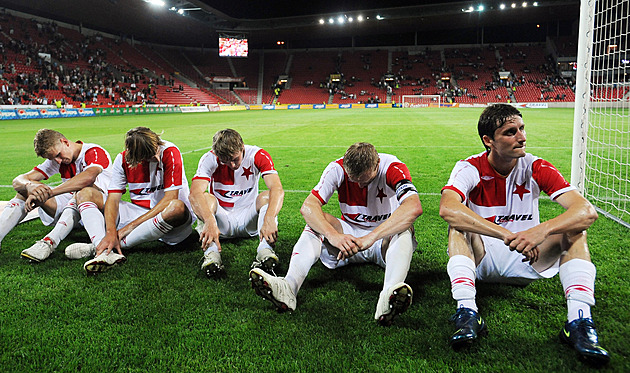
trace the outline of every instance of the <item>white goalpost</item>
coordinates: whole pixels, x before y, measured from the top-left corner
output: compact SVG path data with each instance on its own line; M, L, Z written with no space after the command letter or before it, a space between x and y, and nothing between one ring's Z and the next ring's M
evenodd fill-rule
M594 204L600 213L630 228L630 50L628 45L630 34L630 0L583 0L581 4L580 15L576 84L571 182Z
M411 108L424 107L440 107L441 101L441 95L402 95L402 105L404 108L413 107Z

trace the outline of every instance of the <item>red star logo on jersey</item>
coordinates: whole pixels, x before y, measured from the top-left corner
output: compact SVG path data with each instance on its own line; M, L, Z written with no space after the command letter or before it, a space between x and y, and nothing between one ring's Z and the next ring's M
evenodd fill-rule
M512 193L519 195L519 196L522 202L523 199L523 195L526 194L530 193L530 191L525 188L525 183L524 183L521 185L516 184L516 190Z
M378 188L378 192L376 196L378 198L379 198L381 203L383 202L383 198L388 196L384 193L384 190L380 188Z
M243 172L242 176L246 177L247 180L249 180L249 176L254 174L253 173L251 170L251 167L247 168L243 167Z

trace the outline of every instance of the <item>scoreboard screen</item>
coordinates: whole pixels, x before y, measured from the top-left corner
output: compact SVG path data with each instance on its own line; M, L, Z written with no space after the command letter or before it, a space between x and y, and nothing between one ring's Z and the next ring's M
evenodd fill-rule
M248 40L244 38L226 37L219 37L219 57L248 57Z

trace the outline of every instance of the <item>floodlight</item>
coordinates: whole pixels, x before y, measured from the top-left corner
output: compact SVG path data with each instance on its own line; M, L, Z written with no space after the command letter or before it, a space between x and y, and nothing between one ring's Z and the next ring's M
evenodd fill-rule
M480 13L481 12L484 10L484 6L483 5L479 5L477 9Z
M354 18L353 20L353 17L349 17L348 20L348 22L353 22Z
M338 19L337 18L339 24L343 24L345 20L343 16L339 16Z
M177 11L177 8L173 6L170 8L168 9L172 11Z
M534 2L533 5L534 6L538 6L538 2Z
M363 21L363 16L361 15L360 14L357 18L358 21L361 22Z
M376 19L378 20L382 20L385 18L379 15L376 15Z
M522 7L527 7L528 3L527 2L523 2L522 5Z
M177 12L178 14L183 15L184 13L184 9L179 9Z
M333 18L329 18L328 22L330 23L328 24L333 24L334 23L334 19Z
M162 0L146 0L150 3L154 5L161 6L165 6L165 2Z
M500 4L499 8L502 10L506 8L505 4Z
M516 3L512 3L511 6L511 8L516 8Z
M325 23L324 19L320 19L319 22L319 24L324 24Z

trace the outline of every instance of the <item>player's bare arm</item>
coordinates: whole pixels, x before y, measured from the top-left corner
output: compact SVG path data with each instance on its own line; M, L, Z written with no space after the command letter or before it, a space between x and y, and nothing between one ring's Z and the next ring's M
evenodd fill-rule
M372 246L378 240L392 235L400 233L408 229L413 225L415 221L423 212L420 200L417 194L409 196L401 202L400 206L396 208L390 217L365 236L356 239L360 250L365 250Z
M200 232L200 241L202 249L205 250L214 242L217 246L218 250L221 251L221 246L219 240L220 232L214 215L215 213L208 202L208 189L209 181L202 179L194 179L191 184L190 191L189 200L194 213L204 222L204 228L202 232Z
M266 213L263 224L259 233L261 239L265 239L270 245L276 242L278 234L278 227L276 221L276 219L282 207L284 198L284 191L278 174L267 174L263 176L263 180L269 191L269 197L267 213Z
M106 230L106 234L96 248L96 257L105 251L109 254L115 249L117 253L122 255L120 244L120 240L117 229L117 222L119 211L119 204L122 197L122 193L109 193L104 209L104 214Z
M85 170L55 188L49 188L49 196L39 195L34 193L30 194L26 202L27 210L31 210L31 207L38 206L46 202L46 200L55 196L71 192L75 192L87 187L94 185L97 177L102 171L102 167L90 167Z
M351 235L345 234L338 232L326 218L324 214L320 200L312 194L309 194L302 206L300 211L309 227L315 231L323 235L328 241L333 246L340 250L340 256L345 257L349 257L359 252L359 247L356 242L357 238Z
M496 238L503 240L512 233L512 232L483 218L464 205L461 196L453 190L446 189L442 191L439 212L440 216L448 223L450 227L463 232L475 233Z
M26 199L31 195L35 195L39 197L43 198L50 195L52 189L47 185L43 184L41 181L45 179L45 177L40 171L32 170L24 174L17 176L13 181L13 188L21 195ZM47 197L47 199L51 197Z
M580 232L585 230L591 226L598 216L596 211L590 202L583 197L578 191L572 190L557 197L556 201L565 208L564 212L556 217L527 230L509 235L505 239L506 245L510 245L510 249L525 253L536 247L546 240L550 235L559 233Z

